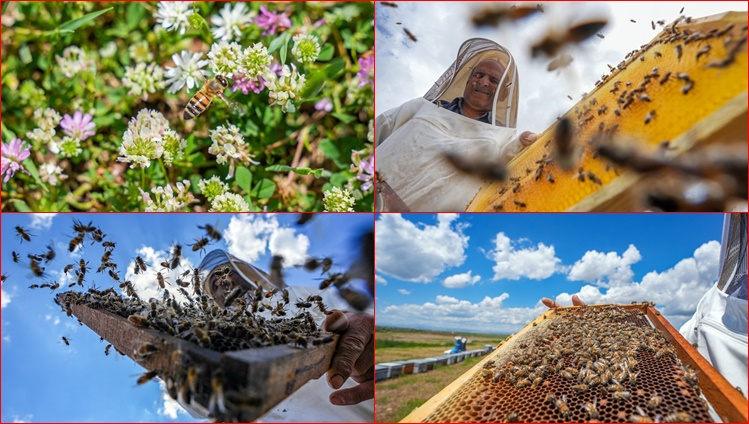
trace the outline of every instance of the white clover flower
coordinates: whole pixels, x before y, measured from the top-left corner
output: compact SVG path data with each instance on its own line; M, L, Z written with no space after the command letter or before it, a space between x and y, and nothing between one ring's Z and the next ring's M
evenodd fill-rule
M246 79L253 80L267 72L268 72L272 61L272 57L267 48L262 44L258 42L252 46L245 49L241 58L240 59L240 71L244 74Z
M131 45L128 49L129 54L131 58L137 63L142 63L151 62L153 59L153 54L150 49L149 43L145 40L142 40Z
M163 156L166 166L171 166L174 160L181 158L186 148L187 142L174 130L169 129L164 132L162 139Z
M367 140L371 143L374 143L374 120L370 119L368 126Z
M44 130L40 128L35 128L33 131L25 133L28 140L32 141L32 145L36 147L45 144L53 142L56 134L55 130ZM53 153L58 153L57 151Z
M172 212L181 211L195 200L193 195L189 191L190 184L189 180L184 180L175 184L177 188L177 194L169 183L163 187L156 187L151 190L151 194L155 195L153 200L150 194L144 191L139 187L142 198L146 206L144 212Z
M294 44L291 51L297 58L301 62L315 62L321 50L318 40L314 35L301 33L294 36L293 38Z
M205 195L209 202L212 202L214 198L222 194L226 193L229 189L229 185L221 181L217 176L214 176L209 179L201 179L198 184L198 186L202 194Z
M240 63L243 58L243 53L240 45L235 42L229 43L223 40L218 43L213 43L208 54L209 62L211 68L215 74L230 75L237 73L242 73Z
M353 207L355 204L355 199L351 193L345 187L342 191L339 187L333 187L333 188L325 192L323 198L324 210L327 212L354 212Z
M116 42L112 41L109 41L109 42L99 49L99 55L103 58L110 58L114 57L117 52L117 46Z
M220 126L215 129L210 131L210 136L213 143L208 150L209 153L217 156L216 163L223 164L229 163L229 172L226 179L232 178L235 170L235 160L243 165L254 164L259 164L259 162L253 161L254 156L249 151L250 146L245 141L238 128L230 123L228 128Z
M250 212L250 207L243 197L234 193L225 193L217 196L213 199L209 212Z
M59 166L55 164L51 163L42 163L39 168L39 175L41 180L52 185L57 185L58 182L66 179L69 177L63 173L63 169Z
M125 76L122 82L123 86L130 88L128 94L134 96L140 96L149 93L153 93L164 88L164 71L154 63L147 65L144 63L138 63L135 68L129 67L125 67Z
M63 50L62 56L56 56L57 62L61 69L61 71L66 77L71 78L80 72L92 70L93 62L87 58L86 52L78 46L70 46Z
M251 23L256 13L248 9L244 3L238 3L232 8L230 3L227 3L221 10L218 15L211 16L211 23L215 25L215 28L212 28L211 31L215 37L225 41L233 41L241 36L241 30L242 26L247 25Z
M168 78L164 83L171 86L166 90L170 93L176 93L186 85L190 89L200 85L199 81L205 80L209 73L209 71L202 69L209 64L209 60L200 60L203 56L203 52L196 52L191 55L189 51L184 50L179 54L172 55L172 59L175 63L175 67L168 66L164 75Z
M194 12L191 8L192 2L175 2L167 1L158 3L158 9L154 16L158 24L160 24L166 31L178 31L182 36L189 26L189 18Z
M263 76L266 82L266 86L269 90L269 98L271 106L278 104L282 107L282 112L294 112L296 108L293 102L301 93L306 82L305 76L297 73L296 69L288 66L283 66L281 75L277 76L272 72L266 72Z
M53 131L58 125L62 119L61 115L58 112L51 108L44 109L40 108L34 111L33 115L37 123L38 127L44 131Z
M123 142L120 148L119 152L122 156L117 159L121 162L131 163L131 169L137 166L146 167L150 166L150 161L161 157L164 154L163 137L166 131L170 130L168 121L160 112L147 109L143 109L128 123L128 128L123 135Z
M76 157L82 153L82 150L80 146L80 140L69 136L64 136L57 144L59 150L59 154L63 157L70 157L68 158Z

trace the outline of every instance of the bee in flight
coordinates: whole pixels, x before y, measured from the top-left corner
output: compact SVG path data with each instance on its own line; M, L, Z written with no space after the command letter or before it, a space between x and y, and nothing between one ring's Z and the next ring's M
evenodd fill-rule
M210 105L215 97L221 98L234 109L238 109L238 104L226 98L223 93L228 86L228 80L222 75L218 75L210 79L204 84L203 88L196 93L188 102L185 107L183 114L183 120L187 121L194 118L204 112Z

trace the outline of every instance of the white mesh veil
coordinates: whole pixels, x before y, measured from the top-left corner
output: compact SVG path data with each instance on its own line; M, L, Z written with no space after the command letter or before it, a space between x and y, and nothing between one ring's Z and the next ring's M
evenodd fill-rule
M468 40L461 45L456 59L423 97L432 102L438 99L450 102L457 97L462 96L467 82L474 67L480 62L487 59L492 59L500 62L505 69L499 84L500 89L495 92L493 111L495 125L512 128L516 128L519 89L518 74L514 59L508 50L491 40L480 38L474 38Z
M726 218L727 223L724 227L721 257L722 258L720 276L717 285L719 289L728 295L742 299L747 299L747 234L748 230L746 214L732 214Z

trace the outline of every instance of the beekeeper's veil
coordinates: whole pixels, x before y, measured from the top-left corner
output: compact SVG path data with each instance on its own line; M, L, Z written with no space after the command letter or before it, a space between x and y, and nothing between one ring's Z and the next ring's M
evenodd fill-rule
M480 38L468 39L461 45L456 59L452 64L423 97L433 103L437 99L449 102L463 95L467 83L475 66L481 61L489 59L496 60L504 67L505 71L501 78L494 97L493 113L495 125L512 128L516 128L516 122L518 107L518 97L519 87L517 70L514 59L508 50L491 40Z
M209 252L199 265L198 269L201 274L205 274L202 283L204 291L215 298L220 294L217 291L216 278L213 278L227 267L231 268L233 275L232 281L242 286L247 290L254 290L258 285L268 292L277 287L272 283L268 274L260 269L234 256L223 250L218 249Z

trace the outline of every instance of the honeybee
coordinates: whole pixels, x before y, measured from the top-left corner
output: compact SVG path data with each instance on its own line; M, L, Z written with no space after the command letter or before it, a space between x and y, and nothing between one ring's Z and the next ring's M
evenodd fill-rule
M208 80L204 85L188 102L185 107L183 114L183 120L187 121L194 118L204 112L210 105L215 97L219 97L220 98L229 104L233 104L223 94L224 90L228 87L228 80L222 75L216 75L216 76Z
M222 237L221 233L214 227L208 224L204 225L206 226L198 226L199 229L204 229L209 237L215 241L219 241L223 238Z
M685 412L680 411L675 413L670 414L663 418L664 423L665 422L691 422L693 421L693 417L689 414Z
M632 394L628 391L617 391L612 394L612 395L615 400L626 400L630 399L631 395Z
M110 353L110 349L112 348L112 344L108 344L105 348L105 355L107 355L107 357Z
M12 250L12 255L13 261L14 263L18 263L20 260L20 256L17 252L13 251Z
M243 287L237 286L227 295L224 302L226 308L230 307L234 302L244 291Z
M103 242L102 245L105 249L106 250L110 251L114 250L116 244L115 242L107 241L108 242Z
M61 339L65 344L65 345L69 346L70 344L70 339L67 337L66 336L62 336Z
M182 246L178 244L175 244L172 250L172 257L170 261L170 269L174 269L178 266L180 265L180 260L182 252Z
M205 253L205 248L209 243L209 239L205 237L199 239L195 239L196 243L190 245L192 249L193 252L201 250L200 251L204 253Z
M282 273L284 257L278 255L274 255L271 262L270 267L270 278L271 282L278 287L281 287L285 285L284 281L283 272Z
M139 377L137 381L137 385L141 385L146 383L154 378L158 373L158 371L154 370L153 371L149 371L143 374Z
M595 396L592 403L585 403L583 404L583 408L588 414L591 420L595 420L599 418L600 416L597 410L596 405L597 400Z
M655 409L663 402L663 398L657 395L657 392L654 392L653 396L651 398L648 403L648 407L651 409Z
M358 311L362 311L370 305L371 301L370 297L366 294L357 290L351 289L347 287L343 287L339 289L339 295L351 306Z
M139 327L147 327L148 325L148 319L142 316L138 315L132 315L128 316L128 321L129 321L133 324Z
M135 261L136 264L135 269L135 274L139 274L141 271L145 271L147 268L145 261L140 256L136 256Z
M135 352L136 356L141 359L145 359L150 356L158 350L157 346L151 343L145 343L139 347Z
M41 277L45 275L44 270L45 272L45 268L40 267L38 262L32 259L30 262L30 267L34 276L37 277Z
M649 417L645 411L643 411L641 407L637 406L636 409L637 414L634 414L630 416L630 421L634 423L642 423L653 422L653 419Z
M23 240L30 242L32 234L30 234L27 230L20 226L16 226L15 229L18 236Z

